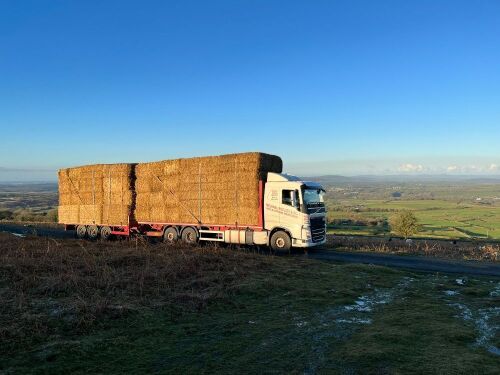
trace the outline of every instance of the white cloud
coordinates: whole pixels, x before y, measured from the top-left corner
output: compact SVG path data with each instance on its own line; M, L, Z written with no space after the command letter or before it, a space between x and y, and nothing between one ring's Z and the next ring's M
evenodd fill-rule
M500 165L493 163L487 165L451 165L446 168L446 171L449 173L474 174L480 174L495 173L500 172Z
M422 165L418 164L407 163L399 166L398 170L401 172L420 172L424 171L424 167Z

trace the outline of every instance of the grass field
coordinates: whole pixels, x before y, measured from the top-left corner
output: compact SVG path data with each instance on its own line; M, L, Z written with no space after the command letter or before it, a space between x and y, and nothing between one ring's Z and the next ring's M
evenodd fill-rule
M58 195L56 183L0 183L0 220L38 221L57 221L57 215Z
M389 219L391 215L398 211L405 210L410 210L414 212L423 228L416 237L447 238L483 238L500 239L500 206L487 206L470 203L456 203L451 201L439 200L350 200L346 202L329 202L329 217L330 221L337 219L353 218L357 220L368 222L372 220ZM334 233L343 234L384 234L388 233L387 229L368 225L338 225L331 228Z
M422 177L384 176L370 178L356 177L345 179L326 179L323 183L327 189L326 198L331 232L339 234L391 235L387 220L395 213L402 210L413 210L423 228L416 237L451 239L479 238L484 239L500 239L500 182L496 179L464 178L444 176L428 178Z
M496 279L414 273L372 266L336 264L265 255L247 251L211 248L168 247L138 242L91 243L74 240L24 239L0 233L0 356L0 374L125 373L212 373L381 374L415 373L496 374L500 365L500 310L498 303L500 280Z

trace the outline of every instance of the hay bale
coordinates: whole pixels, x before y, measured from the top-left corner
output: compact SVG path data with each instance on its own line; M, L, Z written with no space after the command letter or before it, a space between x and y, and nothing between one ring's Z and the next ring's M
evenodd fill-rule
M137 164L102 164L63 169L59 171L59 222L70 224L126 225L133 215L140 222L201 224L258 225L259 180L265 181L268 172L282 172L282 160L276 156L255 152L249 153L179 159Z
M134 171L134 164L98 164L73 168L61 169L59 173L59 222L69 224L124 225L128 223L134 201L133 181Z
M258 192L259 180L265 180L268 172L275 172L280 173L282 169L282 162L279 157L261 153L245 153L217 156L201 157L137 164L136 169L136 201L135 218L141 222L186 223L197 224L258 225L259 196Z

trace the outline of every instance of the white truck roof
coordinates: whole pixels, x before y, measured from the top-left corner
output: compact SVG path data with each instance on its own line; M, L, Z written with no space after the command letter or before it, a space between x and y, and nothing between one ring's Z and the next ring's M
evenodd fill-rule
M282 173L268 172L267 181L270 182L298 182L302 181L301 179L295 176L284 173Z
M311 181L305 181L296 176L284 173L282 173L268 172L267 182L300 182L304 184L308 187L313 188L323 189L322 187L319 183Z

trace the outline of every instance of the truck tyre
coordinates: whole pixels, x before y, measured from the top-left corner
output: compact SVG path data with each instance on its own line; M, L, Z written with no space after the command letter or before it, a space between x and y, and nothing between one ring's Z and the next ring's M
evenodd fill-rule
M187 244L196 244L198 241L198 237L197 233L195 229L191 227L186 227L182 232L182 241Z
M85 225L78 225L76 228L76 237L80 239L84 239L86 237L87 233L87 229Z
M112 230L111 229L109 226L105 226L100 229L100 235L101 239L105 240L109 240L110 239Z
M270 245L272 250L275 251L286 252L290 251L291 247L291 239L289 235L285 232L283 231L276 231L271 237Z
M87 227L87 234L90 240L91 239L97 239L99 235L99 228L95 225L91 225Z
M163 237L163 241L169 244L173 244L173 243L177 242L179 236L178 235L177 229L174 227L168 227L164 232Z

